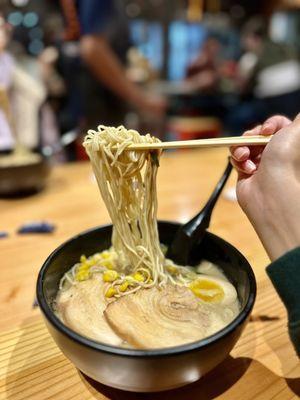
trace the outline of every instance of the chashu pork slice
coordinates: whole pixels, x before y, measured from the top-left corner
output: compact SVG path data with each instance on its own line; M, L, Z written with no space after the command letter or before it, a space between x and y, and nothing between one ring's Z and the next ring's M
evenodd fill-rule
M211 326L211 322L210 313L205 309L203 305L188 288L171 285L169 285L162 289L155 288L147 289L142 289L132 294L127 295L108 305L104 314L113 330L125 341L130 345L140 349L151 348L160 348L176 346L199 340L210 334Z
M106 304L103 292L103 282L101 276L94 274L93 278L77 283L66 290L59 293L56 300L56 311L59 317L65 325L82 335L100 342L112 345L120 346L122 344L122 340L112 329L107 322L103 314Z

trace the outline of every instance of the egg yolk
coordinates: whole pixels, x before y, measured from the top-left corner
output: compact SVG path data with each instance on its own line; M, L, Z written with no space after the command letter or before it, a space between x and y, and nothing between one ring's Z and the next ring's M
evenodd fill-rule
M222 301L224 297L224 291L222 287L218 284L214 282L210 281L206 279L199 279L190 283L189 287L195 295L196 296L202 300L206 302L213 303L218 303Z

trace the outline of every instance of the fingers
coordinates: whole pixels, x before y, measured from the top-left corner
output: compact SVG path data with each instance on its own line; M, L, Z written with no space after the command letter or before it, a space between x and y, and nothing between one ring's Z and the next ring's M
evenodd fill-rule
M264 147L260 146L254 146L250 148L246 146L241 146L237 147L232 147L230 148L232 164L237 169L239 173L250 175L256 170L260 160ZM291 120L281 115L276 115L266 120L262 125L259 125L252 129L245 132L243 136L270 135L274 134L278 131L287 126L291 124ZM295 120L300 122L300 114L298 114Z
M264 135L270 135L274 134L281 129L291 124L291 120L290 120L284 116L280 115L276 115L269 118L261 125L259 125L252 129L245 132L244 134L245 136ZM234 147L230 149L232 157L237 161L240 162L246 161L250 156L255 156L262 150L259 148L251 148L251 151L248 147L242 146L244 147ZM296 119L300 120L300 114L298 114Z
M250 151L248 147L244 146L239 146L241 147L233 147L230 149L231 155L233 159L239 162L245 161L249 158L250 154Z
M249 147L245 146L240 146L238 147L231 147L230 149L231 155L235 160L239 162L246 161L250 156L250 151ZM259 135L262 126L260 125L257 126L251 130L246 131L243 136L248 136Z
M231 159L231 163L235 169L239 172L239 174L247 175L251 175L256 171L257 167L253 161L249 159L245 161L240 162L236 161L232 156Z
M274 134L281 129L291 124L291 120L290 120L284 116L280 115L277 115L267 119L263 124L261 128L260 134L265 135L270 135Z
M261 133L262 125L257 125L257 126L250 130L244 132L243 136L253 136L260 135Z

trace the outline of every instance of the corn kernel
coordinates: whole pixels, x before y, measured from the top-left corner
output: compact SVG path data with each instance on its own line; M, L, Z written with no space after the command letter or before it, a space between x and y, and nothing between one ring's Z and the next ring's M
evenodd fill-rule
M80 258L80 262L82 263L86 262L87 259L85 255L82 255Z
M80 271L76 273L75 279L78 281L83 281L88 279L90 275L88 271Z
M119 275L116 271L112 270L108 270L103 273L103 281L106 282L112 282L116 280L119 276Z
M139 282L144 282L145 278L140 272L136 272L133 276L134 280L135 280Z
M95 263L96 262L92 259L94 258L87 260L85 263L86 266L89 267L93 266Z
M121 292L125 292L128 288L129 287L129 283L128 281L124 281L119 287L119 289Z
M175 266L171 264L166 266L167 271L171 273L171 274L175 274L178 273L178 268Z
M124 278L127 283L128 281L128 284L129 286L133 284L135 284L136 281L134 280L133 276L130 275L126 275L128 276L124 276L126 277Z
M89 270L90 266L86 263L85 263L81 265L78 270L78 271L82 272L80 271L85 271Z
M113 287L109 287L111 288L108 288L105 294L105 297L110 298L114 296L117 292L115 288Z
M102 252L101 255L103 259L106 259L110 257L110 255L109 251L106 250Z
M107 260L103 260L102 262L101 260L101 265L105 267L110 270L113 270L114 268L114 266L111 261Z

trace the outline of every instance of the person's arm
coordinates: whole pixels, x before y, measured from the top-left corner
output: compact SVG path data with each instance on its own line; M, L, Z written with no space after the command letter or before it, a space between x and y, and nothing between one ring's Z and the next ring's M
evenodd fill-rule
M164 113L166 106L166 101L159 96L151 95L129 80L126 75L125 69L107 40L106 35L107 30L111 29L112 24L117 23L115 20L116 11L114 0L77 0L73 0L73 8L70 9L70 2L65 0L61 0L63 4L68 3L65 7L65 15L69 14L69 25L74 22L74 16L77 17L78 26L80 31L80 54L83 61L102 85L109 89L123 101L130 103L140 111L152 114L160 115Z
M275 260L288 251L300 245L300 227L298 223L300 215L300 204L297 200L300 196L300 154L299 150L300 142L300 119L296 118L293 123L283 116L276 116L266 121L262 126L258 126L252 130L245 133L245 135L269 135L276 132L267 146L239 147L232 149L232 162L240 174L237 185L237 195L239 203L256 230L271 260Z
M113 92L125 101L130 103L140 110L152 112L157 114L162 112L165 105L164 101L159 98L146 94L136 85L130 81L127 77L124 69L120 62L108 43L104 36L100 35L91 34L89 35L84 35L80 41L80 51L82 58L97 79Z
M288 252L272 263L267 268L267 273L286 308L288 315L288 327L291 340L299 357L300 357L300 302L299 298L300 290L300 247Z
M277 116L267 120L263 125L245 133L249 135L269 135L274 134L274 136L266 147L239 147L231 149L232 161L239 174L237 186L237 193L238 201L254 227L273 263L267 269L268 274L285 305L288 313L290 336L298 355L300 356L300 299L299 295L300 279L300 173L300 120L298 116L293 122L282 116Z

